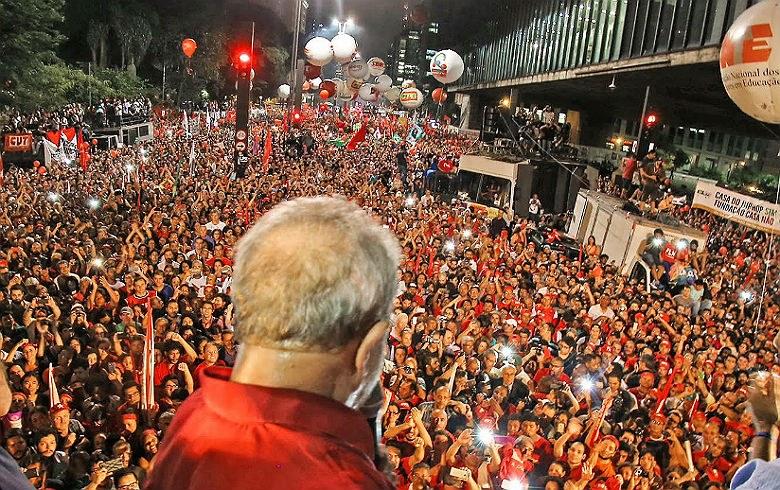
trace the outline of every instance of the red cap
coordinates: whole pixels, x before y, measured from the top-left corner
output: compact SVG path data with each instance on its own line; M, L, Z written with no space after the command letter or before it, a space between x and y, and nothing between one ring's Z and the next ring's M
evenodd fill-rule
M68 411L68 409L65 405L61 403L56 404L50 408L49 414L52 415L62 411Z
M654 412L651 416L650 418L651 420L655 420L660 422L665 425L667 419L665 415L661 413Z
M619 442L617 438L611 435L608 435L604 437L603 436L602 441L610 441L614 443L616 447L619 447L620 446Z
M130 412L132 413L126 413L122 415L122 419L123 421L134 420L138 421L138 417L137 414Z
M669 340L668 340L665 339L660 342L660 346L662 346L663 348L664 345L670 348L671 348L672 344Z

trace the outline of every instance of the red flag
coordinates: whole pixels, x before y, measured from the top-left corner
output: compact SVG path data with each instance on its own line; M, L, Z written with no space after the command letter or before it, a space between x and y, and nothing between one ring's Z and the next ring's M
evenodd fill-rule
M147 301L147 313L144 318L145 330L145 336L143 356L142 402L142 408L150 408L155 404L154 383L155 362L154 335L154 328L152 314L151 296Z
M83 135L83 130L80 129L78 132L78 144L80 164L83 171L86 172L88 164L90 157L88 150L89 146L85 143Z
M358 143L362 142L366 140L367 128L366 124L362 124L360 128L350 140L346 147L347 150L356 150Z
M266 131L266 138L263 157L263 172L266 173L268 172L269 165L272 149L272 133L269 127Z

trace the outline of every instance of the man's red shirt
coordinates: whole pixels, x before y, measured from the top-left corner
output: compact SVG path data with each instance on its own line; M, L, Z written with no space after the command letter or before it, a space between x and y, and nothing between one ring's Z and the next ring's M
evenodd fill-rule
M364 416L331 399L297 390L268 388L229 381L231 369L215 366L205 370L201 378L202 387L191 395L178 410L157 456L155 466L147 478L145 490L175 489L204 490L249 488L280 489L302 488L311 489L355 488L392 490L392 485L373 463L374 449L370 428Z

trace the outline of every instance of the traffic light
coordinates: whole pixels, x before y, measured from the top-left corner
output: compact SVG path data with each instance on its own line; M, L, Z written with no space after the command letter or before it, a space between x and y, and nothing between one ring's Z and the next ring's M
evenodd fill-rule
M649 128L651 128L657 124L658 118L655 114L648 114L645 121L645 126Z
M637 155L642 159L648 151L653 140L656 134L656 130L660 119L656 113L650 113L645 116L641 133L637 145Z
M252 62L251 64L252 58L250 53L248 50L240 49L235 53L234 60L234 65L236 69L239 80L247 80L251 78Z

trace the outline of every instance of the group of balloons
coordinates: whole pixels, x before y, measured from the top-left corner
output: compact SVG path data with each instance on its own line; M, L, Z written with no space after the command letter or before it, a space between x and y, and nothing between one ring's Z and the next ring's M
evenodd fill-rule
M364 61L357 53L357 41L350 35L342 32L330 40L323 37L314 37L306 43L304 51L307 61L304 73L306 80L303 85L304 91L319 90L319 96L323 101L335 97L346 102L357 96L364 101L374 103L379 101L383 96L392 103L399 102L406 109L417 109L423 104L425 97L412 80L403 81L400 87L394 86L392 78L385 73L386 62L377 56ZM462 76L464 69L463 59L453 50L443 50L435 54L431 61L430 68L435 79L444 84L453 83ZM341 64L345 78L324 80L320 77L322 67L333 61ZM446 100L447 94L443 88L436 88L431 95L434 101L440 104ZM291 87L287 84L279 86L277 94L281 99L287 99L291 93Z

